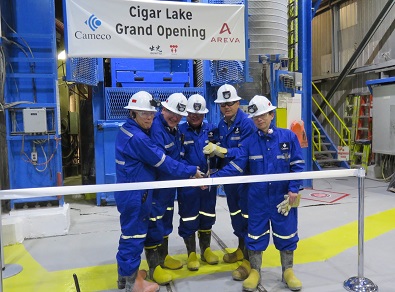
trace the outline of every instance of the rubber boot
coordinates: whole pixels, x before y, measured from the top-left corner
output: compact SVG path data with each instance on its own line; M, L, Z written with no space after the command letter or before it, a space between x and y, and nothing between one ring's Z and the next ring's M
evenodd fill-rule
M125 287L126 281L126 277L122 276L118 274L118 279L117 281L118 289L124 289Z
M178 260L173 258L169 255L168 254L168 236L166 236L160 246L158 246L159 253L162 267L165 268L173 270L181 269L183 265L181 261Z
M124 277L125 279L125 292L154 292L159 291L159 287L158 284L145 281L145 278L147 274L146 271L136 271L136 272L131 275L133 276L128 277Z
M302 289L302 284L300 280L294 275L293 268L293 257L294 253L295 252L286 250L287 251L280 251L280 255L282 268L282 280L287 286L291 291L298 291Z
M251 270L247 279L244 280L243 285L243 290L246 291L256 291L257 288L260 283L260 273L262 262L262 251L256 251L248 250L249 259L251 267Z
M160 265L160 260L159 253L157 247L146 247L145 250L146 257L149 268L149 273L150 279L154 281L160 285L165 285L172 281L172 276L162 269Z
M184 239L184 240L187 250L188 257L187 262L187 266L188 270L192 271L196 271L199 269L200 265L200 263L197 257L196 252L196 242L195 233L189 237L185 238Z
M235 252L230 253L226 253L223 257L223 261L227 263L234 263L238 261L243 260L244 256L243 255L244 243L244 239L239 237L239 243L238 247Z
M248 260L244 259L243 260L241 264L236 270L232 272L232 278L237 281L243 281L248 278L249 274L250 274L251 270L250 262Z
M211 265L213 265L218 264L219 260L218 256L213 253L210 247L211 241L211 230L200 230L198 233L200 250L201 252L201 259Z
M247 248L244 245L243 254L244 258L241 265L234 271L232 273L232 277L234 280L241 281L245 280L249 275L251 270L251 266L249 261L249 257Z
M138 271L136 271L130 276L126 276L122 277L125 281L125 292L131 292L133 291L135 282L137 277Z
M121 276L119 273L119 268L117 265L118 274L118 278L117 283L118 289L124 289L125 287L126 282L126 278L125 276Z

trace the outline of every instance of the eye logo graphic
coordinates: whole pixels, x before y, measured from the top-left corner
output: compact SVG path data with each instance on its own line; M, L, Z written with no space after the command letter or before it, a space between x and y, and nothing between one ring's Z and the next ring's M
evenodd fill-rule
M93 13L89 18L89 19L85 21L85 24L88 25L91 30L94 31L101 25L101 20L97 18Z

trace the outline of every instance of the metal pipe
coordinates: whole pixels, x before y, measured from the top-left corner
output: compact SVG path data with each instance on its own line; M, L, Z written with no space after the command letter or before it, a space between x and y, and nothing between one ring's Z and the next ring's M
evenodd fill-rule
M358 196L359 200L358 207L358 277L362 279L364 272L364 218L364 186L365 176L359 176L358 179ZM366 171L362 168L363 172L365 172Z
M305 125L312 125L312 62L311 64L312 57L312 1L306 0L298 1L298 14L299 28L298 32L299 44L298 50L299 62L299 71L303 74L301 94L302 96L302 119ZM313 169L312 159L313 155L312 150L313 147L302 148L304 160L305 158L305 170L310 171ZM309 142L312 141L312 126L306 126L306 135ZM305 180L303 184L306 187L312 187L312 180Z
M327 94L326 98L329 102L337 90L342 82L349 73L360 55L372 37L391 9L395 2L394 0L388 0L388 1L378 16L365 36L349 60L331 88ZM325 106L325 102L322 102L320 106L323 110ZM316 116L318 116L319 112L318 109L315 113Z
M377 292L379 287L369 279L364 277L364 270L363 272L364 264L364 190L365 170L364 168L360 168L357 175L358 179L358 235L358 276L349 278L348 280L344 281L343 286L347 291L364 292Z
M1 248L0 255L1 266L0 273L0 292L4 291L3 290L3 272L5 268L4 259L3 245L2 228L2 212L0 212L0 250ZM0 199L0 207L2 202Z

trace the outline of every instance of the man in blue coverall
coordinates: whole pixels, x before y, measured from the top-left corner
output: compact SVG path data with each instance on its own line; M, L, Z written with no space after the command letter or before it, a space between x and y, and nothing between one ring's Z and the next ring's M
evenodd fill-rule
M248 136L254 132L255 128L254 124L243 111L239 108L241 97L239 97L234 87L228 84L224 84L217 90L217 97L214 102L220 105L220 110L223 116L218 125L219 139L219 148L214 148L218 145L211 143L204 147L204 154L215 155L223 159L218 168L227 164L240 155L240 146ZM230 184L224 186L227 202L229 209L232 226L235 234L238 238L239 242L238 247L234 252L225 254L223 258L224 262L232 263L243 260L245 251L244 236L246 229L246 218L247 214L242 214L241 209L241 204L246 201L242 196L246 197L244 185L236 184ZM232 274L235 280L244 280L243 276L236 272ZM226 154L217 150L226 150Z
M179 188L177 197L179 208L180 221L179 226L179 235L183 238L186 245L188 257L187 264L187 268L192 271L197 271L201 265L196 255L196 232L198 232L199 243L201 255L201 259L209 264L217 264L219 261L218 256L213 253L210 248L211 238L211 229L215 222L216 218L215 208L216 204L216 188L211 188L203 190L197 187L187 187L183 188ZM210 141L215 141L216 128L211 124L203 121L205 115L208 111L204 97L198 94L194 94L189 97L186 110L188 111L187 122L180 125L180 131L184 137L184 152L183 159L189 164L199 166L202 172L207 173L214 167L215 158L206 157L202 152L203 147Z
M141 91L134 94L125 108L129 110L130 116L122 126L117 136L115 144L115 158L117 183L125 183L155 181L157 168L163 172L171 174L180 178L198 177L202 176L197 166L190 166L174 160L168 156L152 142L149 136L149 132L156 111L152 97L148 92ZM127 292L154 291L159 290L158 284L145 281L146 272L138 271L144 246L144 242L147 234L149 217L151 209L152 195L153 191L149 189L143 190L136 190L116 192L114 196L120 216L121 232L117 256L118 272L118 286L121 290L125 286Z
M159 255L161 267L174 270L182 268L182 262L172 257L168 253L169 236L172 232L173 228L173 222L174 204L176 193L176 188L167 188L154 190L151 214L147 236L145 244L145 250L147 259L150 269L155 269L156 262L148 260L156 254ZM162 111L157 113L153 121L150 135L153 142L168 156L180 162L182 151L183 137L180 132L178 126L183 116L187 116L186 105L187 107L187 98L181 93L173 93L162 103ZM153 280L163 286L172 280L172 276L164 270L158 268L158 272L154 275ZM171 180L178 177L170 173L166 173L159 170L157 173L157 181L162 181Z
M271 231L274 245L280 252L282 271L282 279L291 291L296 291L302 289L302 283L293 273L293 255L299 240L297 229L297 209L300 199L298 192L302 183L299 179L298 180L282 181L251 183L248 186L248 232L245 238L249 262L242 263L242 267L249 276L243 283L243 290L248 291L255 291L260 282L260 271L262 263L262 252L268 247ZM275 108L265 96L256 96L249 101L248 111L257 128L254 134L249 137L242 146L242 154L217 173L213 174L212 177L221 176L237 175L246 171L249 175L286 173L297 172L302 172L304 168L304 161L298 139L292 131L275 127L271 123L274 117ZM227 152L220 149L215 150L221 152Z

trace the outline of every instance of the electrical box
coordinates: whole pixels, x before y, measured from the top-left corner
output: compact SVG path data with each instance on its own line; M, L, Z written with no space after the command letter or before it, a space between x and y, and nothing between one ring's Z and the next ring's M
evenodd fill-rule
M23 109L23 118L24 132L33 134L36 133L46 133L47 131L47 123L46 110L45 108L41 108L39 109Z
M302 77L302 73L298 72L294 72L294 84L296 88L302 87L302 83L303 79Z
M384 85L373 87L373 107L372 111L373 125L373 129L372 134L373 138L372 145L372 149L373 153L377 153L391 155L395 155L395 84L388 85Z

